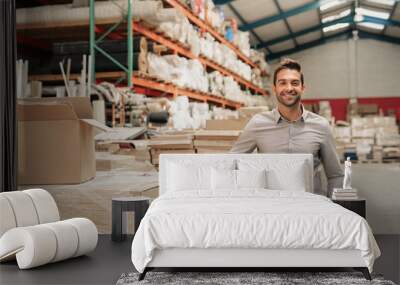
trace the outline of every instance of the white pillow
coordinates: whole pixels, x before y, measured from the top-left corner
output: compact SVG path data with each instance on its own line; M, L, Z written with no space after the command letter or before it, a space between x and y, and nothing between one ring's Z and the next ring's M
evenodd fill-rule
M308 171L306 163L304 160L291 160L293 159L281 160L270 161L259 159L254 159L250 160L238 159L238 169L241 170L254 171L258 171L261 169L266 169L266 174L267 188L273 190L303 191L306 191L308 183L307 179L307 175Z
M167 169L166 187L168 192L171 191L173 192L197 190L199 194L201 192L205 193L212 191L211 178L211 171L213 168L218 169L226 169L223 171L229 171L235 169L236 164L236 160L219 160L213 161L212 166L210 165L209 161L186 160L183 158L173 162L168 162Z
M237 188L236 173L236 170L228 169L222 169L212 168L211 172L212 190L216 192L219 191L228 191L226 192L235 191Z
M258 170L238 170L236 171L237 181L237 187L240 188L267 188L267 172L264 168L263 170L256 171Z
M169 174L167 179L168 183L168 191L177 191L200 190L204 190L211 189L211 167L205 166L189 166L182 164L170 163L168 166L168 174Z
M267 174L268 188L274 190L300 191L306 191L306 170L304 169L305 163L293 163L289 169L284 169L274 168L268 169Z

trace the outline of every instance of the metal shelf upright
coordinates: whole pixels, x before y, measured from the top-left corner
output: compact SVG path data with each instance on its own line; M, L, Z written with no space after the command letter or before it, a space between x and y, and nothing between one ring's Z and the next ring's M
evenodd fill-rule
M99 46L99 45L106 37L120 26L124 21L123 19L113 25L106 30L100 37L96 38L96 29L95 6L95 0L90 0L89 15L90 29L89 27L90 36L89 43L91 59L90 62L90 67L91 83L96 81L96 71L95 67L96 62L95 58L96 56L96 52L98 52L107 58L116 65L123 70L126 74L127 86L132 88L133 84L133 38L131 1L127 0L127 11L118 5L114 1L110 1L126 12L126 23L127 27L126 31L127 45L127 61L125 65L117 60L106 51Z

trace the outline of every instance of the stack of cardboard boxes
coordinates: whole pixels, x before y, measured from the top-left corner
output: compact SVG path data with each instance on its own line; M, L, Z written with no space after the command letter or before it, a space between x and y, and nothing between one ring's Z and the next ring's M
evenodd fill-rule
M151 157L151 163L157 167L159 163L159 158L160 154L167 154L172 153L179 154L177 153L185 154L196 153L193 144L193 136L191 132L175 132L177 133L153 136L149 142Z
M228 153L234 144L237 140L241 132L242 131L235 131L233 130L231 131L205 130L195 132L194 143L197 153Z
M400 138L398 126L397 126L395 117L370 116L372 117L353 117L349 126L334 127L334 132L337 144L337 149L339 157L343 160L346 156L350 156L353 160L357 160L363 162L371 161L374 162L381 162L398 161L400 158Z

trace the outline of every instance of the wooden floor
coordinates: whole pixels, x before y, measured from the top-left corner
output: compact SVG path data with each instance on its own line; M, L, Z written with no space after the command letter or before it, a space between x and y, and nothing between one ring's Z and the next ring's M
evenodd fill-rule
M132 272L134 269L130 257L131 240L127 240L123 242L119 243L112 242L109 235L100 235L97 248L94 252L87 256L80 257L44 266L29 270L19 270L15 262L9 262L0 265L0 285L33 284L115 284L121 274L125 272ZM374 272L383 274L385 278L393 281L398 284L400 280L400 235L377 235L376 239L382 252L382 256L376 261L375 265Z

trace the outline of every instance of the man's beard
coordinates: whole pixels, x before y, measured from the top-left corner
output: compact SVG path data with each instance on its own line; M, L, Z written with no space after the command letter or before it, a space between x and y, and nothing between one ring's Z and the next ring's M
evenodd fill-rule
M285 102L285 101L280 95L276 96L278 101L282 104L287 107L292 107L298 104L301 98L301 97L297 92L296 94L290 95L288 96L296 96L295 100L291 103L289 103Z

